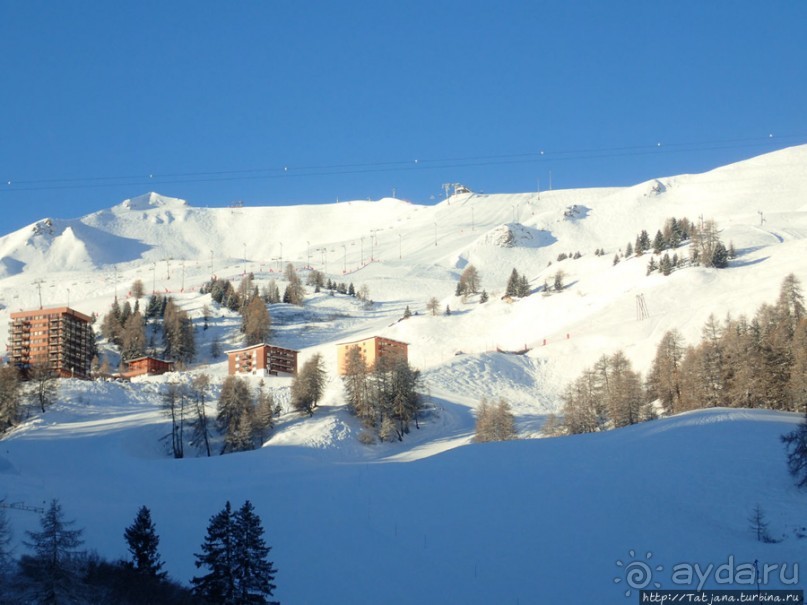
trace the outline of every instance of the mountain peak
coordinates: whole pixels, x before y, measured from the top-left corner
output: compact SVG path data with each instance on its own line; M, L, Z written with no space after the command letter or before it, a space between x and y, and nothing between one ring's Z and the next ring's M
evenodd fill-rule
M125 209L142 211L158 207L173 206L187 206L187 202L181 199L164 196L154 192L147 193L124 201L119 205Z

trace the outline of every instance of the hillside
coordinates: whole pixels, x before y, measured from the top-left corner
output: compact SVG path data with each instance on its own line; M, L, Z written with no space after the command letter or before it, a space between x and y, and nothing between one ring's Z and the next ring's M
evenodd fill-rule
M512 194L461 193L430 207L389 199L312 206L200 208L152 192L81 218L48 218L0 238L0 338L5 339L10 311L67 304L85 313L105 314L116 295L123 300L136 278L155 291L171 294L194 318L199 356L190 372L207 372L218 382L226 375L226 360L210 356L210 344L218 338L225 349L242 345L238 316L212 303L198 288L213 275L237 281L251 271L260 286L280 277L284 263L321 270L334 280L366 285L374 302L368 309L351 297L309 292L304 306L271 305L273 343L301 350L301 360L322 352L330 375L325 400L312 419L301 418L287 410L289 378L268 378L267 384L286 407L272 436L260 451L214 458L168 459L163 438L169 429L158 408L163 376L119 383L62 381L59 404L43 415L35 414L0 443L0 498L36 503L60 497L67 513L87 529L87 541L107 556L123 556L122 530L142 503L152 507L170 572L184 582L194 573L191 554L199 546L207 519L228 500L252 499L265 521L278 570L279 600L290 603L561 602L569 589L582 601L603 594L622 600L612 580L630 549L651 550L666 562L685 560L723 562L730 553L741 559L805 560L802 495L790 487L778 438L798 421L790 414L717 410L689 414L606 434L469 446L479 398L505 398L512 404L521 436L537 436L546 414L558 411L560 389L603 354L623 349L637 370L647 372L662 334L675 327L693 343L709 315L752 314L760 304L774 300L784 276L793 272L804 281L807 226L807 145L783 150L702 174L663 177L628 188L562 190ZM360 427L344 408L341 383L335 376L335 343L376 334L409 342L410 361L423 372L429 415L403 442L364 447L355 439ZM645 274L649 256L612 261L643 228L653 235L669 217L715 220L739 253L725 270L686 267L667 276ZM747 516L758 501L785 540L760 550L747 529ZM490 301L454 297L457 277L469 263L478 268ZM528 277L533 295L513 302L501 298L513 267ZM565 290L545 296L541 287L560 269L565 273ZM452 314L429 316L424 305L434 295ZM36 517L14 514L17 539ZM201 308L214 308L210 330L201 330ZM645 299L650 317L637 319L637 296ZM558 254L577 252L582 258L558 261ZM406 305L417 315L399 322Z

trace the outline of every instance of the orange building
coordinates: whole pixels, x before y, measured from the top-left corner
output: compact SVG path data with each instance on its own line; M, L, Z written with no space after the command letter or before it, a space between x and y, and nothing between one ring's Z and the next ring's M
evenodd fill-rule
M401 357L405 360L408 360L408 344L406 343L379 336L375 336L369 338L345 343L337 344L337 362L338 372L341 376L346 374L347 358L350 347L358 347L369 369L373 368L378 360L384 358Z
M298 351L265 344L260 344L227 352L228 358L228 371L229 375L242 374L269 374L276 375L282 373L292 375L297 375L297 361Z
M126 361L126 370L119 375L124 378L130 378L142 375L159 375L168 372L174 371L174 362L162 360L154 357L146 356Z
M91 326L92 318L68 307L52 308L10 313L10 361L24 372L34 366L47 366L59 377L89 378L94 336Z

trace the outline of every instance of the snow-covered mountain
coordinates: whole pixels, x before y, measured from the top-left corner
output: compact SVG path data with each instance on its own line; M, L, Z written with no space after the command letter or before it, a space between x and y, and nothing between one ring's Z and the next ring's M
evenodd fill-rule
M198 320L205 303L215 308L210 331L197 330L198 370L224 377L227 362L211 358L209 345L215 338L232 347L241 345L237 316L214 305L198 288L214 274L237 282L245 271L254 272L259 285L278 278L285 263L322 270L332 279L367 286L374 304L368 308L349 297L309 293L304 308L272 305L273 342L300 350L302 357L323 352L331 375L325 400L312 419L285 412L274 435L260 451L210 459L169 460L160 441L167 429L159 410L160 377L125 384L63 381L59 405L21 426L0 443L0 498L38 502L58 496L104 555L123 556L122 531L140 504L149 504L162 531L169 571L186 581L207 519L228 499L252 498L267 525L278 568L281 601L300 603L439 602L559 602L564 590L579 590L580 601L605 594L607 602L623 602L611 580L629 549L657 550L672 558L760 557L744 529L757 497L788 538L770 552L783 559L806 560L805 541L795 537L800 495L790 489L776 436L797 421L789 414L704 411L607 435L466 447L473 433L473 411L481 397L508 399L523 437L537 436L546 413L558 411L560 389L600 356L622 348L637 370L647 371L661 335L674 327L693 343L709 315L752 314L761 303L773 301L786 274L795 273L804 283L807 254L807 146L800 145L698 175L663 177L631 187L506 194L459 194L431 207L390 199L311 206L200 208L152 192L78 219L47 219L0 238L0 339L6 338L9 311L68 303L81 312L105 314L114 297L124 298L134 280L141 279L149 291L168 292ZM410 361L423 371L428 400L436 411L402 443L361 446L355 438L359 428L343 407L340 381L335 376L335 343L375 333L410 343ZM649 256L612 261L643 228L653 235L669 217L715 221L738 254L726 270L686 267L667 276L646 273ZM469 263L478 269L490 301L453 296L457 278ZM512 268L529 277L533 295L513 302L502 297ZM542 285L564 272L565 291L544 296ZM431 316L424 308L433 295L452 314ZM282 402L289 378L267 379ZM614 523L624 499L631 502L629 520ZM650 316L636 315L640 296ZM706 500L689 493L689 488L708 491ZM726 505L729 516L716 515L711 508ZM323 582L309 581L312 563ZM407 305L417 315L399 322ZM24 528L36 520L14 518Z

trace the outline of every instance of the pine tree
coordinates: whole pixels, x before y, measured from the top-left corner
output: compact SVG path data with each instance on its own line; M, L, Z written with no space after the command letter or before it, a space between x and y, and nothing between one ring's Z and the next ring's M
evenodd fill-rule
M529 296L530 290L529 282L526 275L521 275L518 280L517 293L518 296L523 298Z
M193 577L191 581L194 594L207 602L232 605L236 603L236 592L234 568L235 550L234 521L230 502L227 501L224 509L211 518L207 530L207 534L201 548L202 552L195 554L195 564L197 568L205 567L210 571L205 576Z
M563 290L564 286L564 279L565 275L562 270L558 270L554 277L553 287L555 291L559 292Z
M505 296L512 297L518 296L520 276L517 270L514 267L513 269L507 283L505 292Z
M403 319L407 319L411 317L412 315L411 311L408 305L406 305L403 315Z
M487 291L483 289L479 299L480 304L486 303L489 299L489 297Z
M202 552L195 554L197 568L206 567L210 573L191 579L194 594L207 602L225 605L257 605L270 603L266 598L272 596L276 587L274 581L276 571L272 562L267 559L270 549L264 541L261 521L250 502L246 501L239 511L233 513L229 500L222 511L212 517L209 523L205 540L201 546Z
M125 529L124 536L131 558L130 565L140 573L156 578L162 578L166 577L166 572L162 571L163 563L158 552L159 538L151 518L150 510L144 505L140 507L132 525Z
M264 531L260 518L255 512L253 505L248 499L234 515L235 551L233 571L236 579L235 593L236 603L245 605L260 604L268 603L267 598L273 595L276 586L273 582L277 573L272 562L267 558L271 549L264 540Z

